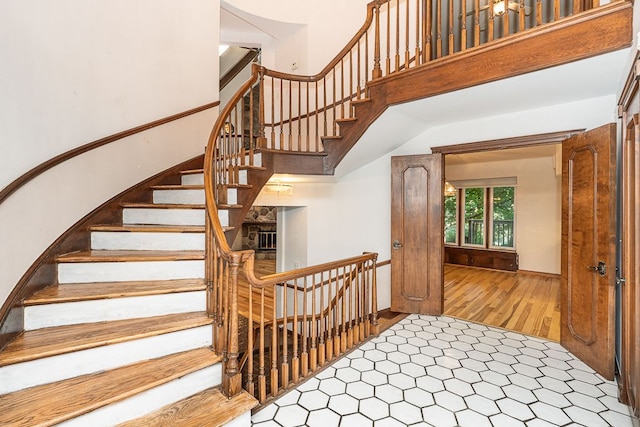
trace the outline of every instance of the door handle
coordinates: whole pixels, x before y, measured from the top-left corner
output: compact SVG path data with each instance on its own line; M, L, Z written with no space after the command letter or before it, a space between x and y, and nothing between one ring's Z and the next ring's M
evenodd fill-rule
M599 261L597 266L588 266L587 268L596 272L601 276L604 277L606 274L606 265L603 261Z
M393 247L394 249L398 249L402 248L402 244L397 240L394 240L393 243Z

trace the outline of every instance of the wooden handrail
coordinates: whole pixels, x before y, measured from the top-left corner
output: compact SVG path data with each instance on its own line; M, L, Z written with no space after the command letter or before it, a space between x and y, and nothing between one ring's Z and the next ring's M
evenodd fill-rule
M75 148L54 157L44 162L33 168L16 179L0 191L0 204L22 187L43 173L66 161L95 149L133 135L197 113L218 106L220 102L216 101L176 114L145 124L99 139Z

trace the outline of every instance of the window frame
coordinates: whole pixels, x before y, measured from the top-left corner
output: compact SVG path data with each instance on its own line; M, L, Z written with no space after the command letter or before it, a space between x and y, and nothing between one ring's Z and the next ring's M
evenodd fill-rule
M517 218L516 213L516 185L498 185L496 186L489 187L490 191L490 203L489 201L490 209L489 215L491 230L491 234L490 238L487 242L487 248L490 249L506 251L516 251L516 222ZM495 228L494 219L494 205L493 201L494 197L494 188L506 188L511 186L513 189L513 227L512 236L513 246L508 247L506 246L496 246L493 244L494 226Z
M459 246L460 234L460 190L455 188L455 192L452 196L443 195L443 208L445 205L444 198L449 197L454 197L456 202L455 209L455 237L454 242L450 242L444 241L444 244L448 246ZM446 228L444 228L443 233L445 240L446 238ZM446 215L446 208L443 209L444 215Z
M469 187L461 188L460 192L462 196L460 205L461 219L459 223L460 242L460 246L471 248L486 248L487 246L487 196L487 188L478 186L479 187ZM466 217L466 211L465 207L466 203L466 190L471 189L477 189L482 189L483 195L483 210L482 214L483 240L482 244L466 243L466 235L465 231Z

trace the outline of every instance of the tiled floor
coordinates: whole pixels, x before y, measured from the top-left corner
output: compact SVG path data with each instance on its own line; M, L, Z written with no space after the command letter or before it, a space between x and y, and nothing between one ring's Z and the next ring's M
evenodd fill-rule
M269 405L252 417L253 426L342 426L349 427L366 426L503 427L532 426L603 426L632 427L627 407L617 402L615 383L605 380L565 350L557 343L452 318L411 315L382 334Z

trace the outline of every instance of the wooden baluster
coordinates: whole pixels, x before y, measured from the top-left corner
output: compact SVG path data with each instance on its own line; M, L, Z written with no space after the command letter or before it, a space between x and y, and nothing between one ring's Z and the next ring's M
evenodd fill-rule
M246 331L247 335L247 345L245 351L245 360L247 376L246 389L249 394L256 397L254 379L254 364L253 353L254 345L253 322L253 288L251 284L247 282L248 302L248 318L247 322L248 326Z
M466 6L467 0L461 0L461 23L460 46L460 51L465 51L467 48L467 15Z
M410 13L409 15L410 4L409 0L407 0L405 4L405 22L406 26L405 39L405 57L404 68L409 70L410 60L410 27L409 29ZM416 56L416 60L418 59ZM417 10L416 13L417 15Z
M479 11L480 7L479 0L474 0L474 46L479 46L480 44L480 15Z
M454 0L448 0L449 4L449 26L448 53L449 55L453 54L455 50L454 23Z
M316 320L316 284L315 277L311 276L312 283L312 287L311 292L312 292L311 317L311 332L310 355L310 367L311 371L315 371L317 367L318 358L317 339L317 329L318 331Z
M353 268L354 267L350 266L350 273L351 281L349 289L349 294L348 317L349 321L348 340L348 344L349 348L353 347L355 342L354 337L354 329L355 321L354 323L355 315L355 292L353 272Z
M543 21L542 10L542 0L537 0L536 3L536 13L535 11L536 17L536 25L538 26L542 25Z
M369 289L368 271L366 267L366 263L364 260L361 264L360 268L362 272L363 294L363 312L364 338L368 338L371 333L370 312Z
M332 70L332 90L333 88L332 97L332 112L331 127L332 131L331 131L330 135L336 135L336 121L335 121L337 114L337 109L336 98L337 94L336 81L336 67L334 66Z
M293 98L292 93L292 82L293 81L289 80L289 91L288 95L289 103L288 108L289 108L287 117L288 119L288 143L287 150L294 150L293 143L292 138L293 140L293 115L294 117L292 106L292 102ZM280 96L284 96L283 92Z
M273 76L271 79L271 145L267 148L275 149L276 147L275 121L275 82Z
M230 292L227 296L230 305L227 305L228 309L228 341L225 368L222 383L226 396L231 397L241 392L242 388L241 375L239 371L238 358L238 296L237 287L238 271L241 261L239 256L233 256L230 262L230 273L231 277Z
M341 81L340 90L341 94L340 99L341 113L340 118L345 118L345 80L344 62L344 58L340 60L341 72Z
M267 393L266 377L265 342L265 288L260 288L260 322L259 329L260 333L259 346L259 373L258 377L259 383L259 400L261 403L265 401Z
M298 122L298 151L309 151L307 145L306 150L303 150L302 135L302 124L303 118L302 120L303 115L302 110L302 100L301 96L302 88L302 82L298 80L298 117L299 115Z
M432 17L432 11L431 9L432 5L431 0L423 0L422 14L423 12L422 27L423 34L422 41L423 39L422 55L423 59L422 62L426 63L431 60L432 56L431 39L432 41L432 25L431 21Z
M519 26L519 31L521 32L525 30L526 28L526 9L525 2L524 0L520 0L520 5L518 10Z
M327 131L328 127L327 126L327 109L326 107L328 106L327 99L327 97L326 76L324 77L323 78L323 100L322 104L323 110L323 132L322 136L326 136L328 134Z
M356 85L357 84L356 98L361 100L361 95L363 89L361 85L361 66L362 68L361 59L361 44L359 41L357 44L357 69L356 73L357 79ZM350 113L351 117L353 115L353 111L351 111ZM367 74L366 71L365 74Z
M310 339L308 318L307 314L308 310L308 295L307 278L306 275L303 282L304 284L303 302L302 325L302 352L301 356L302 360L301 367L302 376L306 377L309 371L309 339Z
M421 34L425 31L423 26L421 26L421 13L424 20L424 11L421 12L420 8L421 0L415 0L416 9L415 16L416 20L415 25L416 32L415 43L415 67L425 62L421 54L421 47L426 44L425 37Z
M436 29L437 33L436 44L436 59L441 58L442 56L442 14L441 12L442 6L440 1L436 1Z
M213 233L211 221L209 216L205 214L205 273L206 295L206 309L208 317L212 319L214 325L215 325L217 315L216 308L216 300L213 285L214 281L215 263L215 254L213 242ZM213 351L219 354L218 350L216 347L215 330L215 326L212 328L212 343Z
M294 280L293 295L293 314L292 337L292 374L293 372L292 378L293 382L297 383L299 379L299 370L300 372L298 349L299 345L298 316L298 279Z
M315 114L314 112L315 118L315 144L316 150L314 151L320 151L319 140L319 104L318 99L319 95L318 88L318 81L316 81L315 84Z
M561 18L560 11L560 0L554 0L553 3L554 10L553 15L553 21L557 21Z
M390 43L391 45L390 34L391 29L390 18L391 13L390 4L390 0L387 0L386 4L387 8L387 17L386 40L386 62L385 60L386 65L385 69L386 71L385 75L390 75L391 62Z
M278 371L278 335L277 312L277 300L274 293L271 321L271 346L270 350L271 356L271 392L271 396L274 397L278 394L278 382L279 378ZM275 294L275 289L272 290Z
M354 71L353 52L352 48L349 53L349 94L348 98L349 106L347 109L347 117L353 117L353 113L351 107L351 103L354 98L354 91L356 90L356 86L354 84ZM359 42L358 45L359 47Z
M311 124L310 123L310 103L309 99L310 95L309 82L305 82L306 92L306 137L307 151L311 151L311 137L312 139L310 128Z
M332 288L331 284L332 278L331 270L329 270L328 275L328 280L326 285L328 294L327 297L327 306L326 311L322 310L326 313L325 317L326 321L326 360L329 361L333 359L333 326L331 321L332 319Z
M283 319L282 330L282 361L281 366L282 388L285 389L289 386L289 373L288 350L288 324L287 320L288 316L288 312L287 307L288 307L287 300L288 290L287 283L283 283L282 289L283 293L282 300L282 315Z
M395 66L395 72L398 72L400 69L400 17L399 0L396 0L396 32L395 36L396 40Z
M279 114L280 118L279 123L279 150L284 150L284 145L283 122L283 101L284 103L283 96L283 80L279 78L280 84L280 92L279 101L280 99Z
M506 36L510 35L510 29L509 8L509 0L504 0L504 12L502 16L503 24L503 33L502 37L506 37Z
M340 337L341 351L342 353L346 352L348 347L347 316L347 295L349 285L347 271L347 267L344 267L342 277L342 286L341 309L341 322L340 320L341 326Z
M333 306L333 317L334 347L334 353L337 358L341 353L341 342L340 325L340 321L338 315L338 311L339 307L338 303L339 299L339 269L336 269L335 286L335 300Z
M376 79L382 77L382 72L380 64L380 0L376 0L376 3L374 7L375 17L375 29L374 52L374 65L372 71L372 79ZM368 48L364 51L368 53Z
M380 332L379 321L378 323L377 300L377 266L376 268L377 255L375 255L371 265L371 274L372 278L371 291L371 301L372 313L371 317L372 333L376 336L378 336Z
M368 83L369 79L369 75L367 71L369 66L369 33L365 33L365 48L364 52L365 58L364 64L365 70L364 74L365 86L363 89L366 89L366 84ZM366 92L365 94L365 98L367 96Z
M494 12L493 8L494 4L494 0L490 0L489 5L490 5L488 11L488 24L487 28L488 34L488 39L487 39L489 42L494 40Z
M326 360L325 330L325 320L323 315L324 307L324 288L323 284L324 280L324 273L320 273L320 278L319 282L320 286L320 296L319 317L319 321L318 336L319 340L318 349L318 362L320 366L323 366Z

